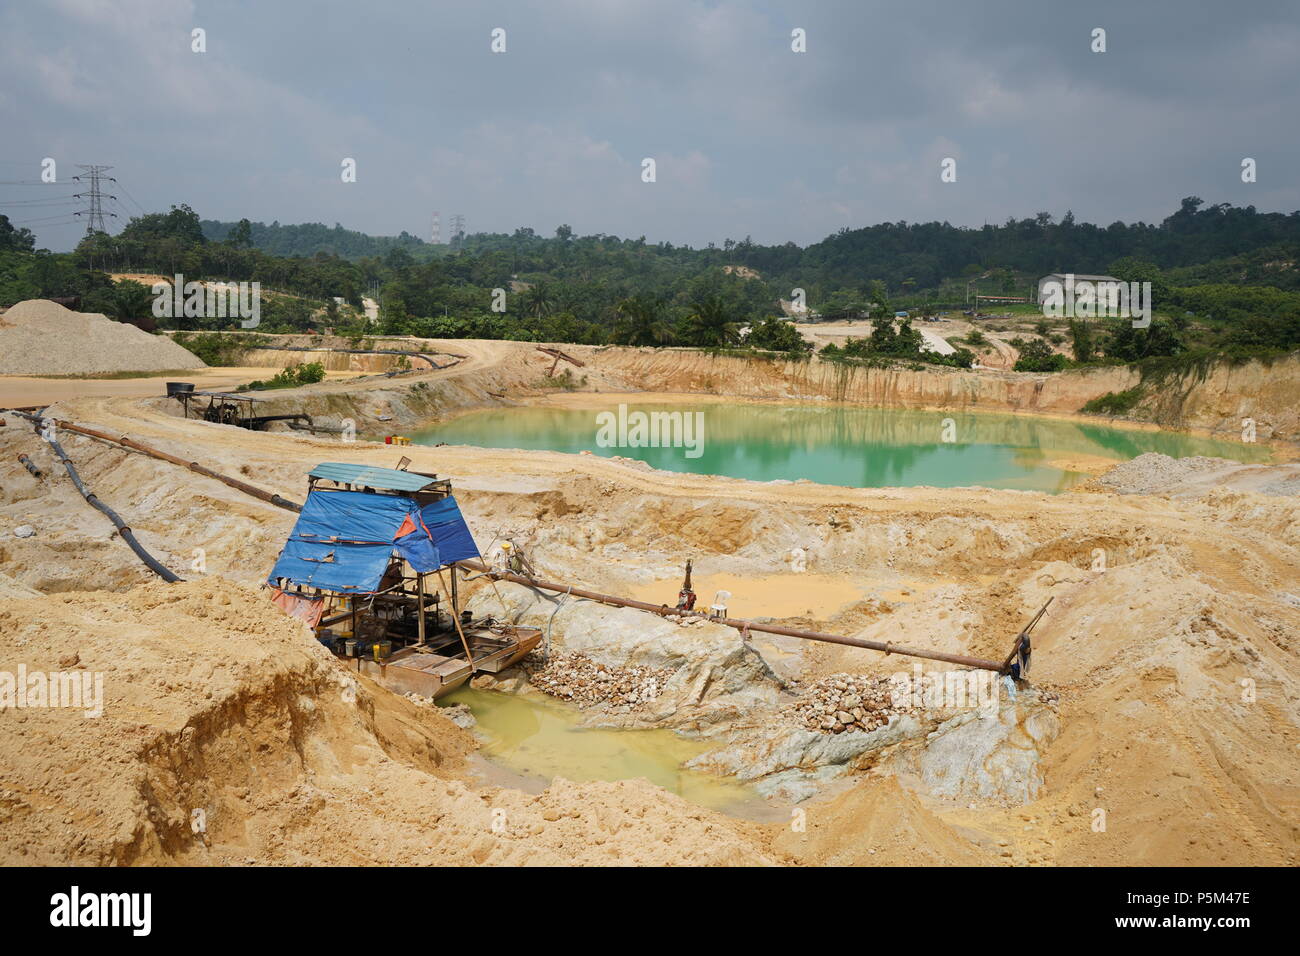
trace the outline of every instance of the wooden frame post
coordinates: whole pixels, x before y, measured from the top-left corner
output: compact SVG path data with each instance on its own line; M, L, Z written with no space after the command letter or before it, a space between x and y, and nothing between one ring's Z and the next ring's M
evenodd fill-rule
M425 599L425 595L423 579L424 575L418 571L416 574L417 592L417 622L418 644L423 646L426 642Z
M454 626L459 636L466 654L472 673L473 669L473 658L470 646L461 625L459 612L453 596L453 604L452 615ZM437 571L440 581L449 594L453 594L454 590L448 589L442 574L441 567ZM454 570L454 565L452 565L453 571L453 589L455 585Z
M451 579L450 592L449 596L451 601L453 614L459 618L458 584L456 576L457 565L453 562L449 567Z

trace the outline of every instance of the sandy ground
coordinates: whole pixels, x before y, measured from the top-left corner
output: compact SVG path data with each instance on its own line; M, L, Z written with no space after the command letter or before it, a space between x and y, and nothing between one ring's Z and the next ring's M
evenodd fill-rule
M64 711L19 711L0 715L0 857L4 862L783 863L1294 865L1300 858L1300 674L1294 637L1300 632L1300 505L1294 495L1259 495L1247 468L1206 487L1203 472L1152 495L1093 489L1059 496L994 490L850 489L662 473L599 457L462 448L403 448L416 469L451 476L471 525L482 540L508 529L528 542L540 574L605 591L671 600L691 556L702 601L725 588L748 614L864 637L1000 658L1029 614L1051 596L1053 609L1037 633L1033 681L1060 694L1061 734L1041 756L1039 796L1018 805L938 799L919 781L864 765L803 806L807 827L747 822L695 807L645 783L553 785L540 795L476 785L462 761L473 743L439 715L363 686L352 703L339 692L337 665L252 591L274 559L293 516L181 469L78 437L64 437L86 480L168 565L186 571L200 548L208 571L181 587L155 584L100 516L83 505L28 427L12 422L0 432L0 569L15 591L34 588L54 598L0 597L5 666L54 669L76 652L82 666L104 672L109 707L97 723ZM299 500L306 470L322 459L394 465L395 448L185 422L148 403L101 392L61 403L57 415L142 440ZM900 662L862 649L776 640L757 645L785 673L805 681L838 672L891 673ZM468 359L444 375L450 390L528 380L539 366L533 357L486 343L459 343ZM208 809L209 834L200 840L187 825L194 809ZM13 459L27 452L51 477L33 480ZM807 571L791 572L793 548L807 550ZM345 385L329 383L308 392L339 397ZM368 380L356 385L364 396L392 385ZM19 523L38 529L30 539L12 535Z
M950 314L929 323L918 317L913 317L913 328L920 332L931 349L941 354L951 354L958 346L970 348L977 353L977 363L986 369L1011 369L1020 353L1006 341L1020 333L999 333L990 329L990 321L981 321L979 325ZM804 337L819 349L828 344L843 346L849 338L862 338L871 335L872 323L866 320L855 321L800 324L799 328ZM973 349L959 341L976 328L982 331L990 344Z
M198 390L224 391L252 381L267 378L267 369L260 367L219 367L202 370L189 370L174 375L105 379L60 378L0 376L0 408L46 405L78 398L99 397L151 398L165 395L167 381L191 381ZM326 372L326 381L346 381L359 377L357 372Z

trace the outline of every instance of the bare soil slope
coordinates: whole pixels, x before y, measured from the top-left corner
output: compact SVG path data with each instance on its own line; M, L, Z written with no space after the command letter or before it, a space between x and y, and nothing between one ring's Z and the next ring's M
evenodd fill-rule
M359 864L761 863L765 858L726 821L643 783L573 785L560 781L538 796L497 789L476 792L455 777L473 744L470 736L438 713L376 688L360 685L299 626L246 587L210 579L173 586L152 583L123 594L100 592L6 602L0 612L0 654L35 671L84 670L103 675L103 716L87 717L81 709L29 708L4 712L0 753L0 863L13 864L306 863Z

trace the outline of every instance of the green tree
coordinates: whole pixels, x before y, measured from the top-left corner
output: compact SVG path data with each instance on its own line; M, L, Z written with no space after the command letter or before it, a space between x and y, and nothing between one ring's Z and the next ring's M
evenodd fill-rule
M1072 343L1072 353L1075 360L1082 363L1091 361L1095 357L1096 345L1091 324L1084 320L1070 319L1069 324L1069 331Z
M116 283L111 292L110 316L120 321L127 322L142 319L151 318L154 298L151 288L132 280L123 280Z
M35 247L35 236L27 227L15 228L6 215L0 214L0 250L11 250L23 252L32 252Z
M1020 345L1020 355L1014 366L1014 371L1041 372L1056 372L1064 368L1067 362L1065 356L1054 352L1048 344L1039 338Z
M617 344L633 346L657 346L667 344L673 340L673 328L666 320L664 303L659 299L648 294L640 294L621 301L617 307L618 321L615 326L612 339Z
M525 314L540 319L551 313L554 303L548 283L538 282L531 285L525 292L523 296L523 306Z
M758 349L799 353L810 351L812 346L802 335L794 323L771 315L753 326L746 339L746 344Z
M237 248L251 248L252 244L252 227L250 222L247 218L243 218L238 223L231 231L228 240L231 245Z
M700 347L719 347L734 344L738 341L738 326L731 309L721 297L714 295L692 303L688 312L682 323L681 338L687 344Z

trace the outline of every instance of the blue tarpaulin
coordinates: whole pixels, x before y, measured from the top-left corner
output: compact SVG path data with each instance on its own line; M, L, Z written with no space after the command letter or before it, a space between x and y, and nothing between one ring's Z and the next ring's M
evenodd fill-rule
M419 573L429 572L450 563L480 556L454 498L448 497L420 508L412 498L352 491L320 491L311 492L268 580L275 585L282 579L297 585L349 593L374 593L395 551Z

